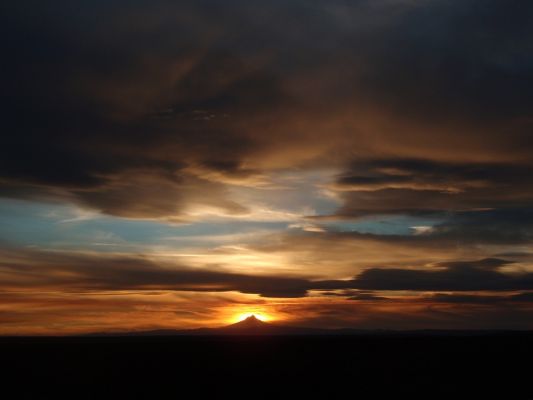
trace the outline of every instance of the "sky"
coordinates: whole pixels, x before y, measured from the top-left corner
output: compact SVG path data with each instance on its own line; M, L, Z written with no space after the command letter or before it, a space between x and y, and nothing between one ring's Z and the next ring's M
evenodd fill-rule
M271 0L196 0L192 1L90 0L27 1L1 3L0 24L2 47L2 119L0 157L0 335L54 335L227 325L252 312L274 323L311 327L373 329L533 329L533 3L525 0Z

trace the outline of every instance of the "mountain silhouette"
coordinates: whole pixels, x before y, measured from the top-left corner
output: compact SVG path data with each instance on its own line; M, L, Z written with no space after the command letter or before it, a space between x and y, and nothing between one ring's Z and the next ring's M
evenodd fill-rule
M327 329L300 327L275 323L269 323L259 320L254 314L245 319L236 323L218 328L203 328L184 330L167 329L140 331L118 332L97 332L82 336L96 336L100 337L117 336L219 336L278 336L311 335L319 336L330 335L365 335L424 336L467 336L486 335L493 334L498 331L470 330L417 330L405 331L383 330L372 330L345 328L337 329ZM513 332L511 331L499 331L499 333L506 332Z
M256 330L267 329L272 325L263 321L252 315L243 320L225 327L222 329L231 330Z
M89 335L91 336L171 336L194 335L274 335L315 335L336 334L335 330L309 328L278 324L276 323L268 323L260 320L254 314L243 320L226 326L215 328L204 328L185 330L179 330L167 329L144 331L137 331L117 333L95 333Z
M217 328L206 328L179 330L175 329L161 329L145 331L113 332L101 332L91 333L85 336L187 336L291 336L302 336L306 335L323 336L338 335L336 336L349 335L381 335L408 336L412 335L417 336L465 336L486 335L493 334L499 331L481 330L422 330L398 331L383 329L354 329L350 328L330 329L311 328L266 322L262 321L254 315L252 315L236 323Z

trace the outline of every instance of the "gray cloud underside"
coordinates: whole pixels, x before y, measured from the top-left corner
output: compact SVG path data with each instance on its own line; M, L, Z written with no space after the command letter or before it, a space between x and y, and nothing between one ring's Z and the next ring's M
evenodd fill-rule
M471 291L522 291L533 290L533 272L503 272L500 268L513 263L504 259L492 258L475 261L458 261L441 263L434 266L414 269L368 268L350 280L315 280L283 276L272 276L250 275L169 265L161 265L142 257L101 256L58 253L3 251L3 260L0 264L0 273L3 290L49 290L56 289L76 291L82 290L163 290L198 291L238 291L244 293L258 294L264 297L304 297L309 290L325 291L357 289L369 291L442 291L452 292Z
M334 187L339 190L345 203L337 213L344 216L362 216L376 214L411 214L415 215L448 212L474 211L497 208L528 208L533 200L533 183L531 164L495 163L475 163L439 162L420 159L389 158L354 162L338 179Z
M348 281L325 281L318 284L318 288L331 289L346 289L389 290L438 291L482 291L487 290L494 291L533 290L533 273L517 273L513 274L502 272L498 269L510 263L505 260L493 258L476 261L463 261L440 263L435 268L423 270L417 269L407 269L373 268L365 270L352 280Z

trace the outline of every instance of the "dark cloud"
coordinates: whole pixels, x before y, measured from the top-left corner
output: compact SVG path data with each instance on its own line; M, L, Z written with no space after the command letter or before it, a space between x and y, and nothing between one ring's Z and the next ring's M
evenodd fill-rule
M528 113L525 104L531 101L530 95L525 93L520 85L522 78L530 74L533 59L527 52L531 47L530 39L532 32L526 21L533 11L531 5L524 1L505 2L493 0L488 2L469 1L458 4L441 1L416 4L404 18L389 28L387 39L383 44L391 52L387 53L378 48L377 59L383 61L372 65L379 67L374 72L372 84L377 85L380 78L382 91L393 107L412 110L417 113L427 113L428 118L462 115L479 121L496 120L502 117L519 116Z
M349 295L348 300L371 301L383 301L390 300L389 298L382 296L375 295L374 293L370 292L357 292L359 293L354 293Z
M194 165L230 174L242 176L241 159L256 145L234 126L236 122L263 109L282 107L283 99L276 76L223 46L208 49L205 29L217 14L208 8L184 3L181 8L169 5L172 18L161 12L162 4L81 2L77 8L62 1L51 7L35 2L32 7L10 6L1 31L12 39L5 55L7 62L5 76L10 76L6 91L4 131L8 133L3 144L0 165L4 186L3 195L76 202L113 215L145 218L162 217L179 218L186 205L201 203L200 198L210 198L210 206L235 211L240 207L230 203L218 184L197 178ZM201 14L208 11L197 28L192 21L202 19L199 15L182 18L182 13ZM169 194L166 200L153 198L162 192Z
M529 303L533 302L533 292L526 292L513 295L501 296L493 295L489 296L479 295L457 294L453 294L437 293L424 299L431 302L433 302L463 304L496 305L501 304L524 303Z
M247 275L221 271L193 268L176 265L160 265L142 256L114 256L32 252L14 253L3 251L4 261L0 262L1 285L4 290L37 289L59 289L67 291L138 290L171 290L205 292L232 291L257 294L266 297L300 297L305 296L309 284L308 280L288 277Z
M205 292L230 291L258 294L265 297L304 297L309 290L345 290L342 295L358 300L384 300L371 292L384 290L393 291L404 290L413 291L500 291L533 290L533 272L505 272L500 269L513 263L504 259L490 258L474 261L456 261L442 263L423 269L368 268L351 280L313 280L295 277L251 275L157 263L145 257L91 255L21 251L17 252L3 251L4 260L0 265L2 276L2 285L5 290L25 288L61 288L65 290L172 290Z
M431 268L423 269L411 269L371 268L365 270L352 280L346 281L327 281L316 283L315 288L332 289L354 288L368 290L386 290L397 291L401 290L422 291L496 291L533 290L533 273L527 272L503 272L499 268L513 263L507 260L492 258L475 261L458 261L441 263Z
M511 188L515 185L520 185L522 189L528 189L531 182L530 165L524 165L508 163L450 163L421 159L380 159L376 160L354 162L350 167L350 171L346 171L337 182L341 190L354 191L368 191L386 189L401 189L424 190L454 193L459 193L471 189L493 188L494 186ZM531 193L524 193L525 196Z
M203 180L193 176L171 177L163 178L158 175L132 171L132 173L120 175L109 180L107 184L100 187L96 190L76 190L71 192L75 197L76 202L89 206L95 207L105 213L118 216L136 218L140 217L168 219L174 221L187 220L182 214L192 204L196 206L211 207L227 214L242 214L248 211L246 208L227 198L224 186L218 183Z
M349 300L374 301L390 300L389 298L382 296L377 295L373 292L369 291L351 290L342 290L340 291L321 291L319 295L326 296L330 296L347 298Z
M338 192L344 204L334 213L336 218L357 218L388 215L409 215L419 217L429 217L439 221L416 234L423 238L420 242L429 241L445 243L452 241L465 244L508 244L529 243L533 238L533 201L531 165L516 163L475 163L438 162L425 159L401 159L397 158L353 162L331 187Z
M461 163L439 162L421 159L382 159L355 162L340 176L333 188L339 191L346 204L338 211L338 215L355 217L379 214L410 214L414 215L486 210L494 208L517 208L528 206L533 199L531 171L531 164L497 163Z
M463 212L455 213L449 217L443 222L433 227L428 234L436 239L453 239L462 241L464 243L485 243L492 244L496 243L511 244L523 244L530 243L533 239L533 208L530 207L526 208L505 208L473 212ZM524 254L516 253L510 253L508 257L524 257Z
M391 295L389 297L377 294L380 292L356 290L342 290L331 292L320 292L321 295L342 297L348 300L369 301L369 302L378 301L387 301L399 305L406 303L432 304L437 303L449 304L491 306L499 305L504 306L516 306L516 303L529 303L533 302L533 292L526 292L508 295L503 295L499 293L486 295L477 293L471 294L462 292L456 293L435 293L430 295L404 296Z
M3 5L1 32L4 39L3 132L0 160L3 195L76 202L113 215L144 218L168 216L179 219L187 205L198 201L197 191L218 201L224 213L237 210L219 189L197 177L196 168L219 171L238 180L266 169L301 165L326 166L358 157L379 156L387 159L388 155L428 158L427 162L400 161L413 178L383 172L374 176L351 170L338 184L386 188L370 193L346 193L346 204L339 214L354 215L382 212L436 211L518 201L517 193L531 183L526 174L530 161L532 52L531 3L524 1L403 2L379 1L246 2L242 1L126 2L118 0L45 3L33 1ZM171 192L175 207L150 199L162 185ZM118 185L115 181L139 172L155 181ZM460 164L439 166L434 160L454 160ZM413 193L412 186L437 189ZM452 195L449 189L465 190L465 194ZM517 165L497 164L519 159ZM521 200L531 201L529 189ZM476 189L478 184L495 187ZM189 186L198 186L190 196Z

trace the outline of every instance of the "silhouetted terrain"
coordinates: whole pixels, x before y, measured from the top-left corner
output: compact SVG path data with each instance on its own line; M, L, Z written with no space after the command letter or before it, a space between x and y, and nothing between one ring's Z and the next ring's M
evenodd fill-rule
M116 332L115 333L101 332L90 334L90 336L184 336L182 335L191 336L210 336L243 335L247 336L264 335L272 336L273 335L331 335L357 332L349 330L337 330L309 328L263 322L252 315L243 320L233 324L216 328L204 328L184 330L178 330L168 329L144 331Z
M529 399L533 398L529 364L533 354L533 333L490 333L453 336L420 334L400 334L324 336L315 335L289 336L274 335L222 336L51 337L0 338L0 349L2 356L2 385L15 388L16 399L46 399L67 398L84 400L108 398L119 399L143 398L148 399L215 398L262 398L285 399L289 396L298 399L309 397L358 399L387 394L389 399L399 396L410 398L468 398L477 399L484 395Z
M522 334L518 332L507 331L467 330L424 330L404 331L351 329L346 328L340 329L326 329L302 327L275 323L263 322L252 315L243 320L233 324L221 327L213 328L203 328L182 330L168 329L141 331L107 332L97 332L86 335L93 337L120 337L143 336L149 337L168 336L288 336L389 336L429 337L434 336L477 336L510 335Z

